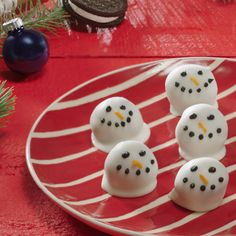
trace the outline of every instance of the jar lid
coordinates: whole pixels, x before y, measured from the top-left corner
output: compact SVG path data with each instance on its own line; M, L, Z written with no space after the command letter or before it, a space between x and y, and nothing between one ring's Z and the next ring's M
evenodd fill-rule
M24 25L22 19L20 18L16 18L14 19L13 19L4 23L3 26L3 28L5 32L14 31L15 29L19 29L20 28Z

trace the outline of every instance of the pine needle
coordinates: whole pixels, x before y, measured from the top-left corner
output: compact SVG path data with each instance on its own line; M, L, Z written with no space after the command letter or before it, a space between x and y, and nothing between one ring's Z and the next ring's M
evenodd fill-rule
M11 87L12 88L5 87L6 81L2 81L0 85L0 128L5 127L7 122L7 121L6 117L12 113L14 111L15 107L15 102L16 98L13 94L13 88Z
M16 11L6 15L1 18L0 19L0 49L2 46L3 41L6 37L6 33L3 31L2 24L8 20L18 17L22 19L24 23L24 26L26 29L45 30L51 33L55 33L57 28L59 28L64 27L65 21L69 16L63 8L60 3L59 0L50 0L49 2L50 6L50 10L48 7L41 3L41 0L37 0L36 4L33 4L33 0L28 0L30 1L26 1L26 4L22 4L22 3L17 7Z

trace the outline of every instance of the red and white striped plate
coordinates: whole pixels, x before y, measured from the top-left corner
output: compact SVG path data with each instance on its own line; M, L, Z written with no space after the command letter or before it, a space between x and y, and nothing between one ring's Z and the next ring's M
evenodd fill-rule
M30 132L26 149L28 166L32 176L39 187L54 201L67 212L82 221L98 229L112 234L139 235L187 234L196 235L204 234L211 235L218 233L231 234L236 233L236 185L234 179L236 179L236 150L235 146L236 138L236 60L216 58L183 58L156 61L124 68L102 75L82 84L65 94L48 107L38 119ZM229 134L227 142L227 155L222 161L230 173L229 185L222 205L216 210L206 213L194 213L176 206L168 199L168 194L173 187L175 176L178 170L185 161L179 157L178 150L174 135L175 126L179 118L173 117L169 112L169 105L165 93L164 84L167 74L175 67L186 63L194 63L209 66L217 79L219 90L218 98L219 108L226 117L229 127ZM112 96L123 96L135 103L140 109L145 121L150 125L152 135L147 144L153 151L159 163L158 185L155 191L143 197L131 199L124 199L110 196L100 188L106 154L93 147L90 138L89 118L94 107L103 100Z

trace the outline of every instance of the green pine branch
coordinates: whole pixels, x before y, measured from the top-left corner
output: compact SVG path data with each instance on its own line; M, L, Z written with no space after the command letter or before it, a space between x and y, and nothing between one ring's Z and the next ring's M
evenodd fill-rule
M57 28L59 28L63 27L65 23L66 18L67 20L69 16L63 8L60 3L59 0L51 0L49 1L50 5L50 8L46 7L45 5L41 3L41 0L37 0L36 4L33 4L33 0L29 0L26 4L20 4L15 11L10 14L7 15L0 18L0 49L2 46L3 41L6 37L6 33L3 31L2 24L8 20L12 19L13 18L19 17L23 20L25 28L29 29L44 30L48 31L52 33L55 33Z
M5 127L7 121L6 117L12 113L14 111L15 107L15 102L16 98L13 94L13 88L8 88L5 87L6 81L4 81L0 83L0 128Z

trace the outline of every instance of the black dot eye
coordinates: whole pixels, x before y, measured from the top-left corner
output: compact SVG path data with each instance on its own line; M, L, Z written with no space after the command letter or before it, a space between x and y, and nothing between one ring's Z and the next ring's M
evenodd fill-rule
M196 166L192 166L190 170L192 171L190 172L194 172L198 170L198 167Z
M111 112L112 109L111 106L108 106L106 109L107 112Z
M175 87L179 87L180 84L177 82L175 82Z
M221 133L222 131L221 127L220 129L219 127L217 130L217 133Z
M183 177L183 183L186 183L188 180L189 179L185 177L184 179Z
M131 155L130 154L129 152L126 152L122 154L122 158L126 159L127 158Z
M105 123L105 119L103 118L101 121L101 123Z
M188 126L184 126L183 130L186 131L188 130Z
M133 116L133 111L129 111L129 115L132 116Z
M184 77L188 74L186 72L182 72L181 75L183 77Z
M203 71L201 70L199 70L198 73L198 75L203 75Z
M127 108L123 105L121 106L120 107L121 110L125 110Z
M208 81L210 84L213 80L214 79L208 79Z
M215 116L214 115L210 115L206 118L209 120L214 120L215 118Z
M146 155L146 151L140 151L139 154L141 156L145 156Z
M200 190L203 191L205 191L206 188L203 184L201 187L200 185Z
M193 113L192 116L191 114L189 118L192 119L196 119L197 118L197 114Z
M221 177L218 179L221 184L224 180L224 179L225 178Z
M150 161L152 165L156 162L152 159L151 161Z
M216 168L215 167L211 167L207 170L211 173L215 173L216 172Z

